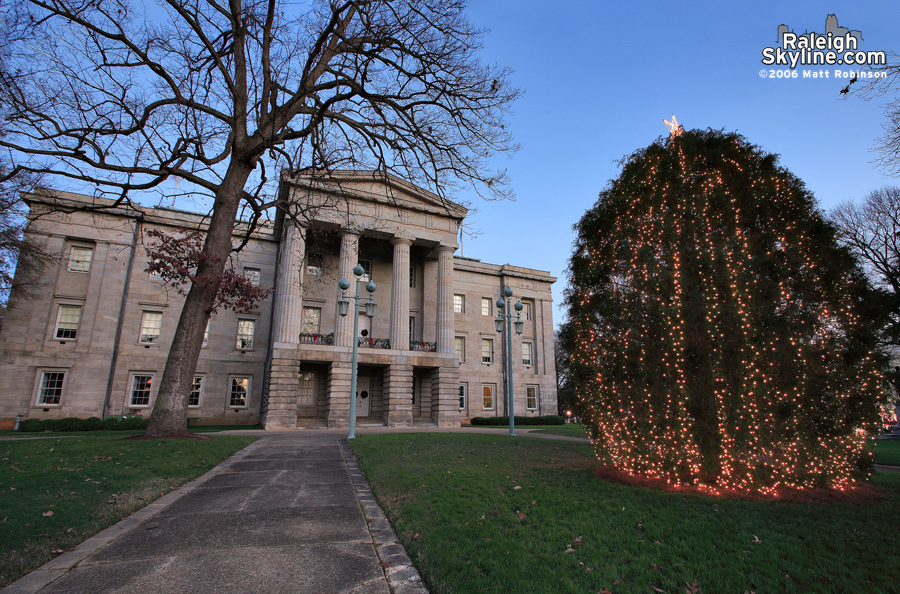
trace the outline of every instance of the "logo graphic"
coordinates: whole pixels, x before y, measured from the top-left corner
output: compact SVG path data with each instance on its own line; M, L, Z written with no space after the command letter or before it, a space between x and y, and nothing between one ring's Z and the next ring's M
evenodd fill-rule
M762 51L762 64L769 66L784 66L794 69L798 66L866 66L887 65L886 51L862 51L859 44L863 41L861 31L839 26L836 15L828 14L825 24L825 33L810 32L801 34L796 33L784 24L778 26L778 43L780 47L765 47Z

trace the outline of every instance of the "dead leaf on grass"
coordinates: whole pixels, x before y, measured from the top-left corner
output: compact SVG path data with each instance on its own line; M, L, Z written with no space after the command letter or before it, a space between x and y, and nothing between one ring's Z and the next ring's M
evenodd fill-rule
M566 554L575 552L575 551L572 547L568 548L563 552Z
M583 536L578 536L573 540L574 544L583 544Z
M42 515L44 517L50 517L54 515L52 511L45 511L47 512L43 512Z
M761 543L761 540L757 537L759 536L753 535L753 539L752 542L755 543Z

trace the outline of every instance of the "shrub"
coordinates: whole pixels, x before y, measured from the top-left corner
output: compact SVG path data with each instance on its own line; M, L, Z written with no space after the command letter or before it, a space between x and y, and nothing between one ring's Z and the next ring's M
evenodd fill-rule
M547 415L549 416L526 417L514 416L514 423L517 425L561 425L565 423L563 417L556 415ZM471 425L476 426L505 426L509 424L509 416L501 417L475 417L470 420Z
M144 430L148 421L138 416L120 418L116 417L109 417L102 420L96 417L86 419L71 417L56 419L24 419L19 423L19 432L68 432L110 430Z

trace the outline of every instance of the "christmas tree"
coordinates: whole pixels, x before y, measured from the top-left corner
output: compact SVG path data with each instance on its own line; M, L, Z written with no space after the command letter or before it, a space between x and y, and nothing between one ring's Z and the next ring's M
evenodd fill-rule
M875 335L861 312L868 285L854 258L836 244L834 228L820 216L814 199L801 181L739 135L713 131L685 131L674 124L671 135L625 158L621 172L576 226L578 235L570 265L568 348L582 411L600 460L623 471L665 480L674 485L697 485L714 492L724 489L775 492L781 487L848 488L867 465L866 439L876 420L881 381L875 356Z

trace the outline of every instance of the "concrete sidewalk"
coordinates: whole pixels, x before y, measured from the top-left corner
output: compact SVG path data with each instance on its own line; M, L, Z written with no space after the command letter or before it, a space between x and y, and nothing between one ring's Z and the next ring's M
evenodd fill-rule
M345 432L324 430L269 434L203 476L160 499L3 589L3 594L52 594L149 593L157 594L216 593L277 593L418 594L426 592L419 576L376 503L344 440Z

